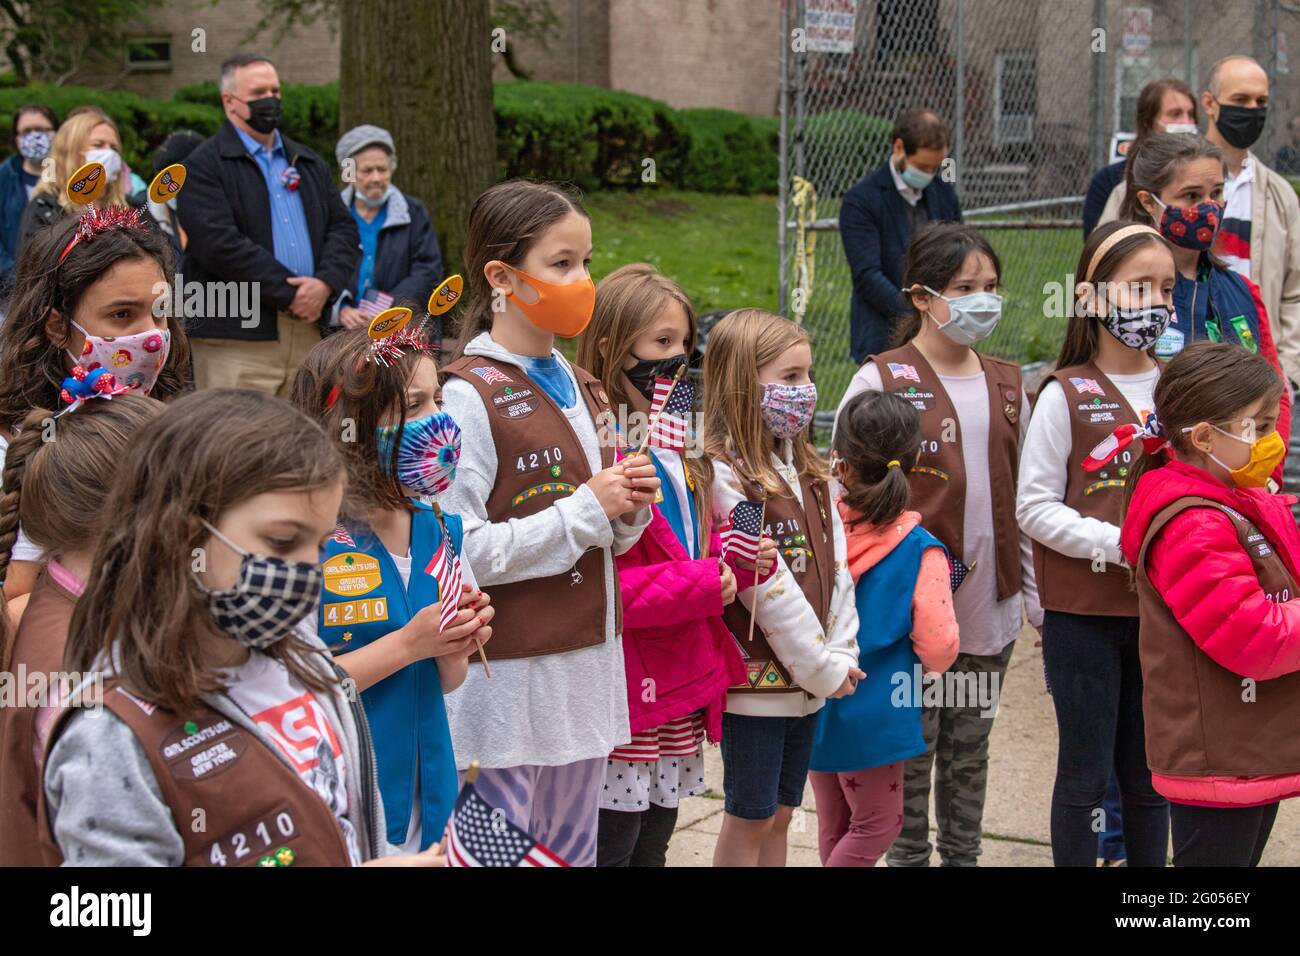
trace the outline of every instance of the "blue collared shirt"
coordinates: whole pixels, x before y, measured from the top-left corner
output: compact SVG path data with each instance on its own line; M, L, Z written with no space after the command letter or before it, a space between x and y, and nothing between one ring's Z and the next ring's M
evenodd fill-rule
M379 234L386 222L387 210L387 202L379 211L373 220L368 222L357 212L354 200L351 212L357 226L360 238L362 251L362 259L358 272L358 281L353 297L359 302L372 284L377 251Z
M289 190L283 178L290 166L279 131L275 131L274 146L268 150L247 134L236 127L236 131L249 154L257 161L266 181L270 203L273 250L276 259L294 274L300 276L314 276L314 258L302 200L298 192Z

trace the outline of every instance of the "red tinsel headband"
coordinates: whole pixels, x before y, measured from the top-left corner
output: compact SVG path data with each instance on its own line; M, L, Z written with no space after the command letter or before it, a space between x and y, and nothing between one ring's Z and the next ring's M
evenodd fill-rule
M402 329L384 338L371 340L370 346L372 355L360 360L357 365L358 372L366 360L372 359L386 367L404 355L404 348L425 354L435 355L440 352L439 347L429 342L420 329L413 331ZM342 395L341 386L336 384L330 388L325 401L325 411L332 409Z
M90 209L83 213L71 238L62 251L59 258L61 264L70 252L78 243L91 240L96 235L117 227L146 229L138 207L110 207L105 209L96 208Z

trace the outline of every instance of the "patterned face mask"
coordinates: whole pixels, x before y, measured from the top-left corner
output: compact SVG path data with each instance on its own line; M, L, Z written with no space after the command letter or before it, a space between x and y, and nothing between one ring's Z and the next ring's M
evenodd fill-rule
M429 416L405 422L399 439L397 425L382 426L377 429L377 450L380 466L387 471L392 467L393 444L396 439L398 444L395 476L399 482L420 494L432 496L445 491L453 482L461 448L461 432L456 422L448 413L441 411Z
M1158 339L1163 335L1171 321L1171 310L1162 304L1137 309L1123 310L1113 305L1106 316L1099 319L1100 323L1109 333L1126 346L1132 349L1144 351L1153 347Z
M82 333L85 341L80 356L72 355L73 362L90 372L102 367L112 373L117 383L148 396L169 356L170 329L154 329L126 336L104 337L92 335L74 321L71 325Z
M769 432L779 439L789 439L803 431L811 421L817 405L817 390L815 384L797 385L782 383L767 383L763 386L762 405L761 411L763 423Z
M209 610L218 628L228 636L251 648L263 649L285 638L298 623L316 611L322 590L323 575L318 563L289 562L277 557L252 554L241 548L210 524L203 520L204 526L216 537L242 557L239 576L231 589L218 591L210 590L199 583L199 588L206 596Z

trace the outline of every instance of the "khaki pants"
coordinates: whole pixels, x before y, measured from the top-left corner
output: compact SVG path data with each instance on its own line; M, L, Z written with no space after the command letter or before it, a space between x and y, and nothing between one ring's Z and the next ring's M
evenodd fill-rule
M283 398L289 397L295 373L308 351L322 339L318 323L306 323L294 318L286 311L277 314L278 339L273 341L256 341L204 338L191 339L196 389L237 388L257 390Z

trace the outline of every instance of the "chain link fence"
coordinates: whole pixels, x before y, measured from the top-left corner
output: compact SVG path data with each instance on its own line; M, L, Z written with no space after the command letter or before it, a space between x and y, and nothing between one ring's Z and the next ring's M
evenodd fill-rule
M1254 55L1272 79L1268 125L1254 151L1267 163L1287 169L1294 116L1300 109L1300 0L788 0L781 0L780 302L783 313L803 321L813 335L823 413L832 412L856 368L849 354L849 318L852 282L836 226L842 194L886 160L894 118L906 107L925 107L941 115L954 130L949 173L968 221L986 231L1003 264L1004 320L980 349L1026 364L1055 358L1066 318L1052 314L1053 290L1068 289L1082 244L1082 198L1094 173L1111 160L1114 136L1133 131L1137 97L1146 82L1164 77L1183 79L1197 94L1201 129L1207 124L1199 99L1211 64L1230 53ZM1289 61L1288 43L1297 44L1297 62Z

